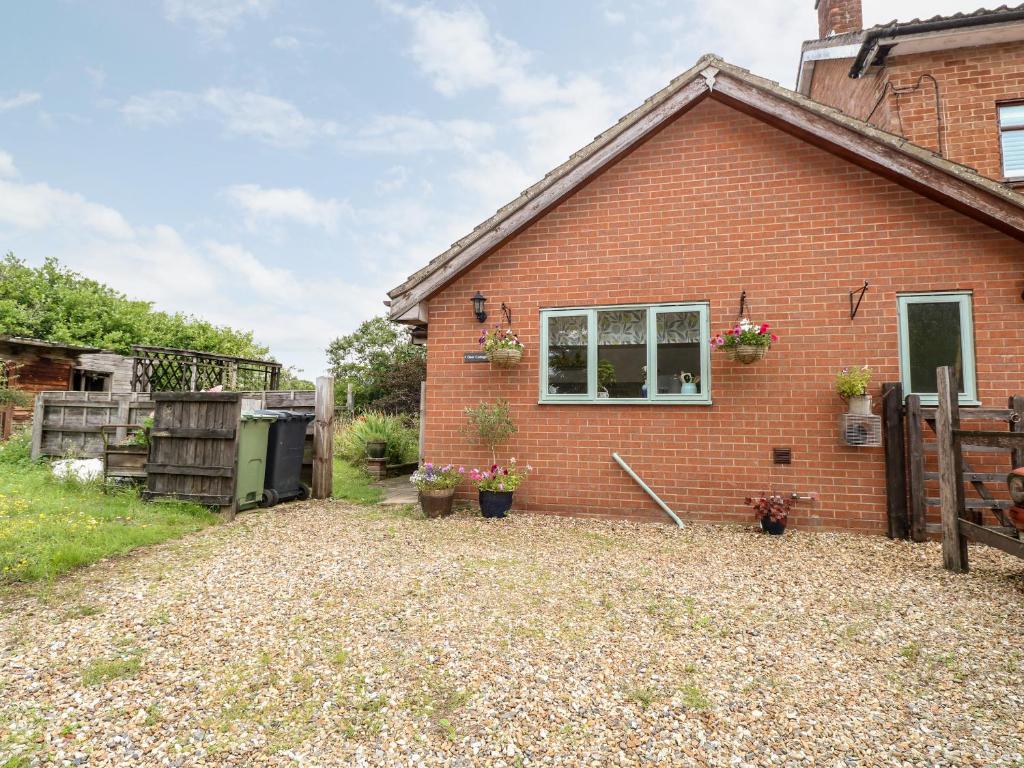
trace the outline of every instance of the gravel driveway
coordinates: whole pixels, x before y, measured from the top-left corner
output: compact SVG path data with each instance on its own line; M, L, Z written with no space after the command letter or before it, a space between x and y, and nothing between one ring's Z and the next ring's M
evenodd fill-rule
M0 605L0 767L43 764L212 766L605 765L1021 766L1024 762L1024 563L986 549L971 553L972 574L956 577L941 570L939 547L843 535L789 533L778 539L739 529L692 526L685 529L522 516L498 523L467 517L425 522L397 513L330 502L285 506L77 573L41 594L8 594Z

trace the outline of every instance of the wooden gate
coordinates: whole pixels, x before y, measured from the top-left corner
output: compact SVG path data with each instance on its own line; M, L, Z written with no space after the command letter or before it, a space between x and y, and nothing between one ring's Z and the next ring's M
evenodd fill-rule
M941 523L932 515L934 522L928 523L929 510L939 511L940 506L938 457L940 446L937 436L938 408L922 406L919 395L911 395L906 398L907 469L909 497L910 537L916 542L925 541L929 535L942 533ZM986 443L966 442L961 445L961 472L963 483L970 485L971 497L963 499L966 517L977 526L990 522L1002 527L1010 527L1005 511L1011 504L1007 496L1006 477L1008 470L1024 465L1024 440L1017 449ZM976 432L986 432L997 423L1002 431L994 432L1004 437L1016 433L1024 433L1024 397L1012 396L1006 408L955 407L958 422L970 423ZM970 459L963 457L964 452L972 455Z
M935 412L935 428L939 470L938 477L944 566L951 571L964 572L968 570L967 540L971 540L994 547L1024 559L1024 544L1017 529L1011 525L1003 511L1012 503L995 500L984 486L985 481L993 482L997 474L970 472L964 461L963 450L984 451L989 453L1010 451L1015 464L1024 450L1024 434L1021 430L1019 412L1014 406L1008 419L1011 432L967 429L961 429L961 409L957 404L957 389L954 368L943 367L938 369L938 406ZM981 502L967 502L963 486L969 481L983 498ZM985 510L990 511L997 521L997 525L987 525L982 516ZM1006 474L1001 474L1005 491Z

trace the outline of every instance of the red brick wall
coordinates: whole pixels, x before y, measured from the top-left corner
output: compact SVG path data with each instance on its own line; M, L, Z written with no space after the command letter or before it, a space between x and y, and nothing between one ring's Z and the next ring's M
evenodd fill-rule
M840 447L836 420L845 407L830 389L836 371L845 365L871 364L876 384L898 380L896 291L974 289L979 393L984 402L1004 404L1008 394L1023 391L1021 357L1014 347L1024 323L1024 245L712 99L698 106L430 299L426 436L427 460L489 464L488 454L463 434L465 406L501 397L511 400L520 432L500 454L533 464L537 470L517 496L517 508L543 512L666 519L610 458L615 450L683 517L712 521L750 521L743 497L769 489L819 493L817 503L801 503L792 520L798 525L880 532L885 528L883 450ZM549 307L709 300L712 332L733 323L744 288L751 318L771 323L783 337L764 360L746 367L712 354L712 405L539 405L539 309ZM514 326L527 347L523 363L511 372L462 361L463 352L476 350L480 327L472 315L470 296L482 290L496 319L501 301L512 307ZM854 323L849 320L848 291L868 280L872 283ZM772 466L771 446L792 446L793 466Z
M946 123L944 155L948 158L975 168L985 175L1002 180L996 101L1024 99L1024 42L892 57L882 70L855 81L847 76L852 59L817 62L810 94L812 98L840 109L855 117L866 119L887 81L900 88L913 86L923 74L930 74L938 81ZM903 135L919 145L938 151L934 86L926 80L916 93L895 96L889 93L871 121L878 126Z
M819 32L820 39L835 34L842 34L850 32L859 31L863 25L861 0L818 0L817 5Z

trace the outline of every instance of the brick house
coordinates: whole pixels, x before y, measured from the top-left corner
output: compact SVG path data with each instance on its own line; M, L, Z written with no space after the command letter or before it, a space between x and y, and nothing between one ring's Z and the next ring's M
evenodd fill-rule
M390 293L390 317L426 332L428 349L424 456L429 460L484 465L490 456L463 433L465 406L502 397L511 402L519 430L504 452L537 468L516 498L516 508L536 512L662 520L665 516L610 457L617 451L682 518L748 523L744 497L768 490L817 498L799 503L790 521L797 526L879 532L886 530L885 469L882 448L844 446L837 423L845 407L832 391L835 373L844 366L871 365L876 399L880 382L902 382L906 391L933 396L935 365L960 365L963 403L999 403L1024 390L1024 364L1016 347L1024 321L1024 198L1007 186L867 122L708 55ZM509 370L465 361L481 333L471 300L484 295L490 324L506 309L526 349L522 364ZM743 366L708 348L711 335L736 323L742 301L744 314L777 330L781 338L762 361ZM827 12L837 0L822 0L830 23L859 24L859 11ZM852 320L849 294L867 281L870 286ZM700 376L696 393L683 393L678 373ZM776 463L776 447L790 449L790 464ZM614 380L598 379L598 369L612 365Z

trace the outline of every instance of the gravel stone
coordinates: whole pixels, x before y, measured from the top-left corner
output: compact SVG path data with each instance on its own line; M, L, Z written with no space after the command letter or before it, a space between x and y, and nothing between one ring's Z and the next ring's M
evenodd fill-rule
M430 522L389 509L307 501L261 512L74 573L50 586L10 589L0 599L0 765L153 766L825 766L1020 766L1024 761L1024 562L981 547L972 550L970 575L951 575L941 568L940 547L849 535L793 532L774 538L746 528L691 525L686 528L522 515L494 522L466 514Z

